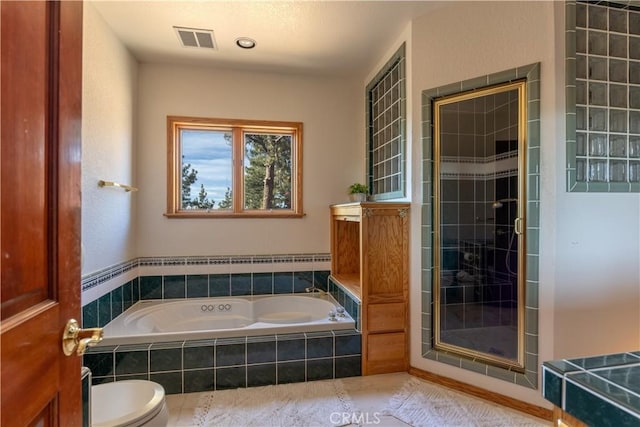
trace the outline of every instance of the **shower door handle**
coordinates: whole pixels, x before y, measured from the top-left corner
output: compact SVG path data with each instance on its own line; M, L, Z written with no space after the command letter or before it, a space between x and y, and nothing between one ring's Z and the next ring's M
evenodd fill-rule
M523 218L517 217L514 221L514 231L517 235L521 235L523 234L523 230L522 226L523 222Z

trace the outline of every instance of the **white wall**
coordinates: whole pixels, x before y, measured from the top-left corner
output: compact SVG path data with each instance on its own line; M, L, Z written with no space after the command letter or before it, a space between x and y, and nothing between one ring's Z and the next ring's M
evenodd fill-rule
M575 194L565 192L564 50L557 47L564 45L564 4L560 2L454 2L415 21L411 25L412 60L414 183L418 183L421 166L421 90L432 88L536 62L541 62L541 199L539 347L540 361L566 357L640 349L640 280L638 240L640 236L640 196L636 194ZM420 327L411 329L411 366L469 383L542 406L549 406L539 392L422 358ZM421 281L419 215L422 198L421 186L416 185L413 191L412 251L411 264L411 324L417 326L421 323L420 291Z
M135 232L135 215L136 195L111 188L99 188L97 184L100 179L135 185L135 173L133 149L135 128L137 81L137 62L116 38L91 3L87 2L84 6L83 39L82 173L82 215L83 275L87 274L132 258L136 257Z
M142 64L140 68L138 170L139 193L138 203L138 252L140 256L312 253L329 251L329 204L348 201L347 186L364 178L364 162L353 161L364 157L364 145L360 143L364 132L364 97L358 80L276 74L152 64ZM243 119L297 121L303 122L303 205L306 216L301 219L170 219L162 215L166 210L166 161L167 142L166 115Z

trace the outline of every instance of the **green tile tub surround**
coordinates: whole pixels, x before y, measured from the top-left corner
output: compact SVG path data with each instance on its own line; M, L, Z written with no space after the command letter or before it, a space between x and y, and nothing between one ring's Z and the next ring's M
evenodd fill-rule
M527 310L524 327L525 333L525 372L521 373L477 362L471 363L469 359L433 348L433 296L432 292L433 254L432 248L433 242L432 213L434 208L432 175L433 169L432 102L436 98L495 84L504 83L523 78L527 80L527 146L525 155L526 161L526 232L527 240L531 239L532 244L527 246L526 287L538 284L539 226L540 208L539 193L541 148L540 143L540 64L536 63L423 91L422 96L422 138L423 166L422 240L421 246L422 258L422 356L427 359L441 362L534 389L538 387L538 336L537 311L539 306L538 293L525 291L525 306Z
M203 370L184 371L183 376L184 393L202 392L214 390L215 386L215 373L214 369L201 369Z
M119 287L82 307L83 327L103 327L129 307L139 300L214 297L281 294L296 292L304 292L304 288L308 287L312 284L321 289L328 290L328 283L329 271L320 270L314 271L251 273L223 274L211 274L151 276L145 276L137 277L124 283ZM347 299L343 305L350 314L355 312L354 303Z
M345 331L331 331L248 337L242 337L146 344L91 347L83 357L83 364L91 370L95 384L131 379L150 379L163 385L168 394L215 390L337 378L361 375L361 334L355 330Z
M111 303L112 299L111 298L111 293L104 295L97 300L97 317L99 325L104 325L112 320Z
M348 291L338 282L334 280L330 275L328 278L328 291L340 305L344 307L347 312L355 320L355 329L360 331L361 319L360 315L361 313L361 301L355 296Z
M247 366L247 387L253 387L271 385L277 383L277 373L276 375L277 366L274 362L269 364L255 365L251 365Z
M543 372L543 397L565 411L588 425L605 426L640 426L640 352L621 353L582 358L560 360L544 362L542 366Z
M274 288L273 279L273 273L253 273L253 294L273 294L273 286Z
M166 394L177 394L182 392L182 372L161 372L159 373L150 373L149 380L158 383L163 386Z
M245 296L252 295L252 273L242 273L240 274L231 274L231 296Z
M289 362L282 362L277 364L277 375L279 384L285 384L290 383L303 382L305 377L305 363L300 361L291 361Z
M235 366L233 367L224 367L215 369L215 384L216 390L220 390L240 388L245 388L247 385L246 376L247 366Z
M180 298L186 298L186 275L172 275L168 276L163 276L163 299Z
M247 364L255 364L274 363L277 361L276 340L269 340L265 339L264 341L256 341L256 340L247 343ZM331 342L326 345L332 345L333 341L331 337ZM327 356L332 356L332 354Z
M640 192L640 107L640 24L640 4L626 1L615 2L567 1L565 5L565 43L566 155L567 159L566 178L567 191L574 192L635 193Z
M278 361L300 360L305 358L306 349L305 336L304 334L289 334L291 335L279 336L277 338L277 345Z
M307 377L308 381L322 380L327 379L333 379L333 362L329 359L319 359L317 360L307 360Z
M342 378L361 375L361 354L356 356L348 356L340 358L335 358L335 378Z
M201 274L197 275L186 275L186 297L190 298L209 297L209 276L205 274Z
M246 364L246 340L242 338L224 338L222 339L217 339L215 349L216 366L219 367L241 365Z

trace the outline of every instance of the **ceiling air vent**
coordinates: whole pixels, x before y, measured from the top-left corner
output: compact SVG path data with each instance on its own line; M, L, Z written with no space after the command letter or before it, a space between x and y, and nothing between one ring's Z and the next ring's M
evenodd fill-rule
M212 49L217 49L213 35L213 31L211 30L180 27L173 26L183 47L190 47Z

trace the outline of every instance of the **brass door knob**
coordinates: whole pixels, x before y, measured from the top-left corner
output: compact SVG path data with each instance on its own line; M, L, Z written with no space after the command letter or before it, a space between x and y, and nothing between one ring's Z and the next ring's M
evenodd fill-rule
M90 328L84 329L80 328L78 322L74 319L70 319L66 324L62 339L62 345L63 351L66 356L70 356L75 352L78 356L82 356L84 354L88 347L96 344L102 340L103 336L103 328Z

